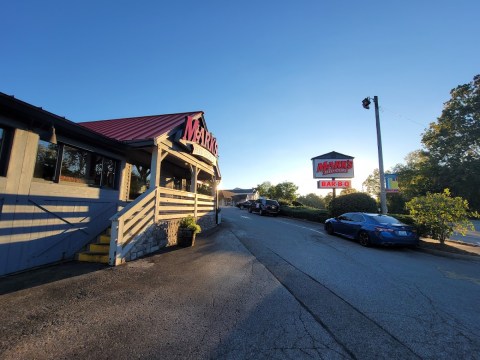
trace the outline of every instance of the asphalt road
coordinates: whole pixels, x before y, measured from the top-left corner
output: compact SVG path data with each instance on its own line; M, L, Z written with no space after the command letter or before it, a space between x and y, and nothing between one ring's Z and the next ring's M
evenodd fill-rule
M0 359L411 359L480 359L480 262L440 257L412 250L364 248L349 240L325 235L320 225L282 218L263 217L234 208L225 208L222 212L223 222L215 231L201 235L193 248L175 248L114 268L72 263L0 279Z
M478 262L441 257L409 249L364 248L355 242L343 238L326 235L321 225L282 218L262 217L239 210L229 209L223 215L230 221L233 232L279 280L285 286L335 335L335 339L358 358L408 358L413 357L429 359L480 359L480 266ZM293 281L284 280L276 271L280 262L298 275ZM318 306L309 305L315 297L322 300ZM299 290L299 296L296 289L308 283L308 289Z

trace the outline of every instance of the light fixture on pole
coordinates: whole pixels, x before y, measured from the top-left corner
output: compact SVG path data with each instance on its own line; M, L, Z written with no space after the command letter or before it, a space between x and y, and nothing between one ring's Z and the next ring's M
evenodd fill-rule
M381 213L383 214L387 214L388 210L387 211L386 199L385 178L384 174L383 161L382 147L380 125L378 100L378 97L374 95L373 102L374 100L375 110L376 123L377 137L378 155L379 165L380 189L380 193ZM362 105L365 109L369 109L369 105L371 104L370 96L362 100Z
M57 140L55 130L54 124L52 123L49 135L49 139L48 141L53 144L57 144Z

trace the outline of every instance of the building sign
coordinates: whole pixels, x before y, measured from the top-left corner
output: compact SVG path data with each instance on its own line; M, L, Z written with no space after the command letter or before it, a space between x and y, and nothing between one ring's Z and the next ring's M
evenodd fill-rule
M313 158L313 172L314 178L354 178L354 169L353 158L347 159L331 159Z
M201 119L195 119L190 116L188 116L183 130L181 140L199 145L210 152L210 156L218 157L218 147L216 139L212 133L208 132L202 123ZM195 154L203 157L205 157L199 153ZM195 152L195 145L194 150Z
M345 189L347 188L351 188L351 181L349 180L319 180L317 183L317 188L321 189L328 188L341 188Z
M386 174L384 175L385 179L386 187L385 186L386 192L399 192L399 188L398 183L397 174Z
M348 178L353 177L353 160L339 160L335 159L327 160L314 161L315 167L314 171L317 178L322 177L337 177Z
M193 148L192 153L194 155L200 156L201 157L210 163L215 166L217 165L217 158L211 153L206 149L196 144L192 144Z

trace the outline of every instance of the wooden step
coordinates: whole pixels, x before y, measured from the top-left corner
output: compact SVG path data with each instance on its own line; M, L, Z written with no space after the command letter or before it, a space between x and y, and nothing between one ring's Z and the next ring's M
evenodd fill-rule
M111 229L110 227L97 237L97 242L88 245L88 251L78 252L76 257L78 261L85 262L92 262L108 264L109 262L109 257L110 239Z
M102 243L92 243L94 244L89 244L89 252L94 253L109 254L110 244Z
M100 234L102 235L98 236L98 242L102 244L110 244L110 235L108 234Z
M109 262L109 256L108 254L86 251L88 252L82 252L77 254L77 260L83 262L91 262L108 264Z

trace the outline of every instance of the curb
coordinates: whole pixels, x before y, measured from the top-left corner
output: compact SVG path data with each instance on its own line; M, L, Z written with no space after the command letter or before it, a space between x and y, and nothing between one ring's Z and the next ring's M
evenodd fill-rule
M421 252L429 253L434 255L444 257L458 259L463 260L480 262L480 256L474 255L470 255L458 254L445 251L438 250L426 248L419 246L415 249Z
M469 246L476 247L480 247L480 245L470 243L459 240L452 240L448 239L450 240L446 240L446 242L456 243L459 244Z

